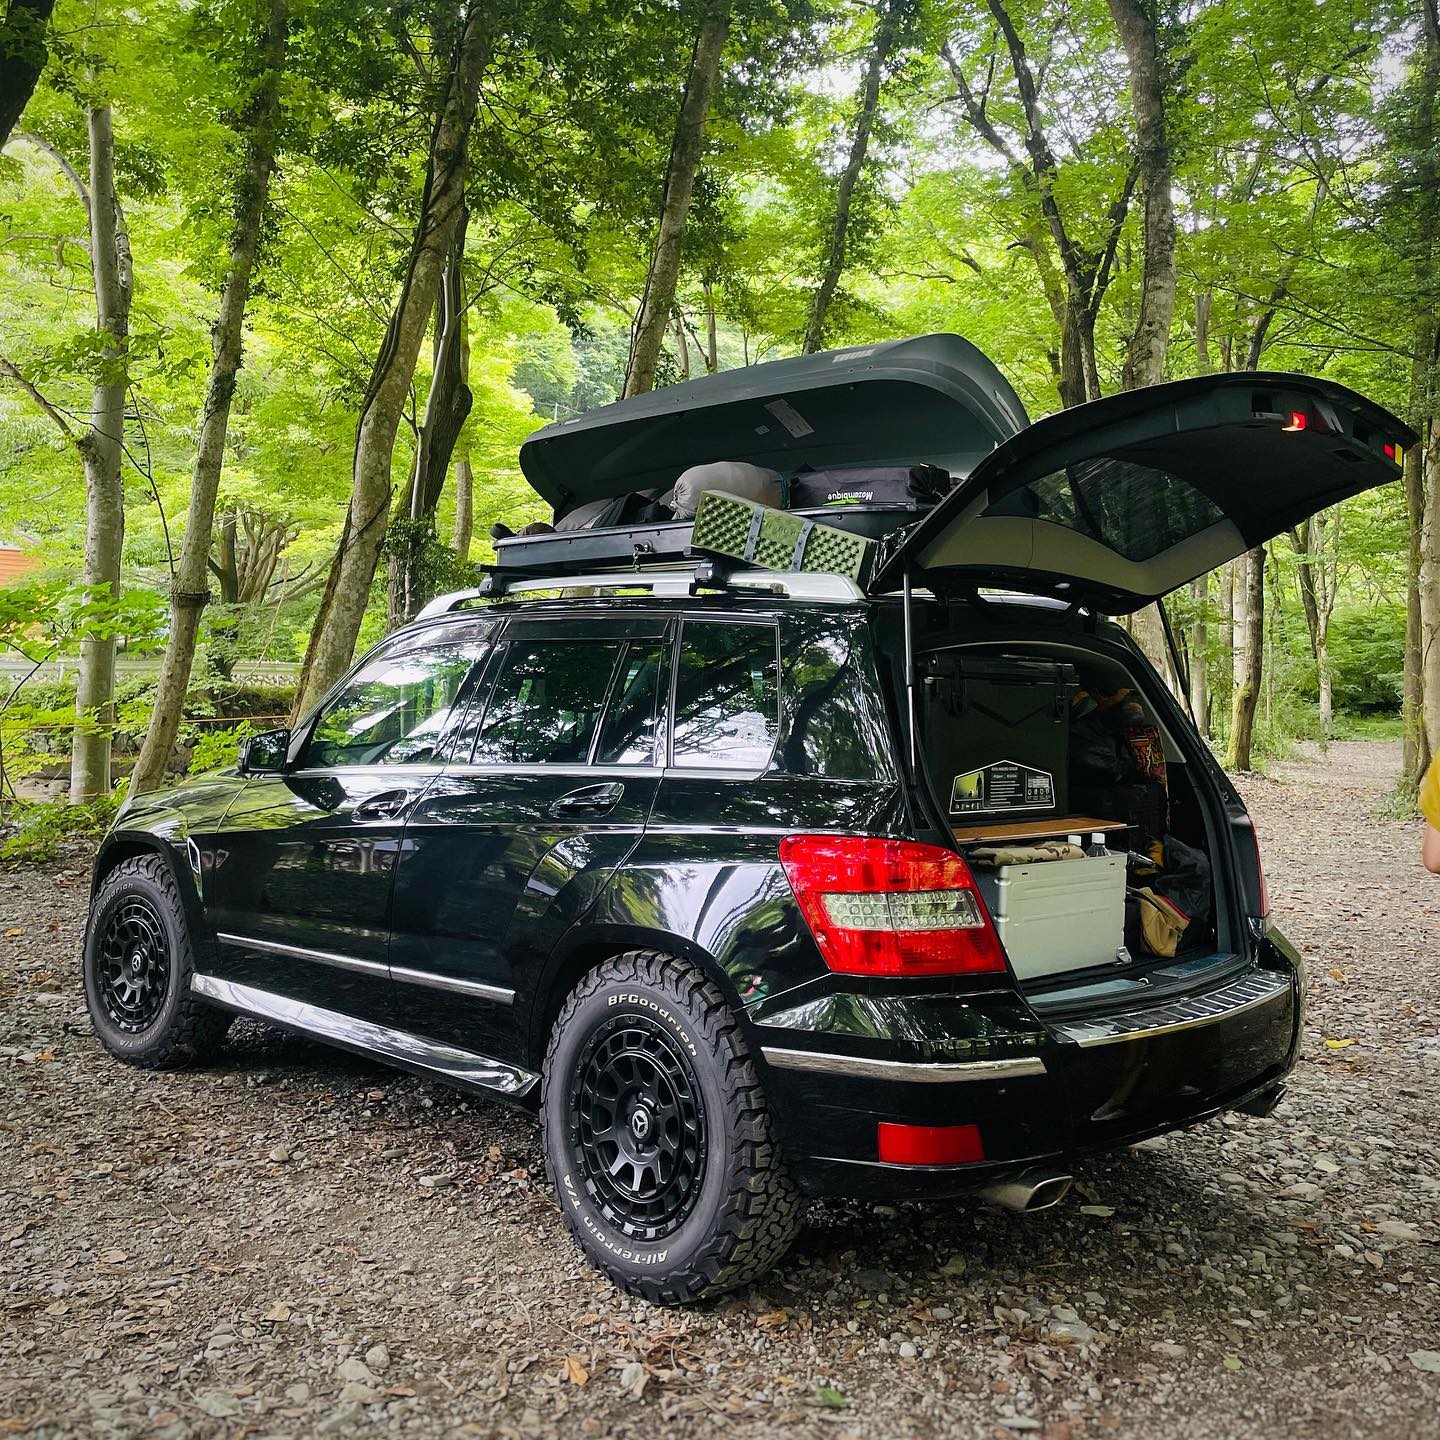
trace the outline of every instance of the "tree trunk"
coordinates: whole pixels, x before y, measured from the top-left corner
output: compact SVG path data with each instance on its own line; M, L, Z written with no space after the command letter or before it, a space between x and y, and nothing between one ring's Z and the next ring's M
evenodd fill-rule
M1251 767L1255 716L1260 695L1263 675L1265 550L1263 546L1249 552L1233 563L1236 567L1234 599L1234 688L1227 765L1232 770L1248 771Z
M1409 525L1407 552L1407 618L1404 657L1402 714L1403 728L1402 775L1412 782L1418 782L1430 764L1431 752L1425 724L1424 700L1422 623L1420 595L1421 539L1425 516L1425 490L1423 472L1424 445L1415 445L1405 457L1404 477ZM1412 413L1416 412L1412 386Z
M688 342L683 314L677 309L673 320L677 361L681 381L688 381L691 375Z
M1109 6L1127 55L1135 120L1137 184L1143 201L1143 266L1139 312L1123 368L1123 384L1126 390L1157 383L1162 379L1176 297L1176 238L1165 102L1165 82L1156 17L1145 0L1109 0Z
M1333 735L1333 678L1329 658L1328 635L1333 602L1330 585L1325 572L1325 540L1323 527L1313 517L1291 532L1291 539L1300 561L1298 580L1309 641L1316 668L1322 738L1328 740Z
M464 193L466 144L476 108L480 79L490 51L486 6L473 0L454 54L431 140L425 187L405 279L373 369L360 412L352 471L352 489L342 534L305 657L294 712L299 718L322 696L350 665L386 530L391 497L391 467L395 439L422 342L461 215Z
M1190 707L1201 736L1208 739L1210 735L1208 679L1208 629L1209 575L1203 575L1191 582L1191 594L1195 609L1190 629Z
M472 405L472 396L468 384L468 347L465 341L465 310L462 275L466 217L463 211L442 279L436 313L433 372L411 474L397 507L407 520L391 552L387 607L388 628L406 623L431 596L422 568L426 550L435 537L434 519L454 448Z
M632 339L623 394L626 398L651 391L664 335L674 305L680 266L682 245L704 141L704 129L729 27L730 0L710 0L693 49L672 145L662 199L658 231L640 311Z
M851 210L856 187L863 172L878 109L881 85L887 65L896 50L903 27L908 23L913 0L886 0L877 17L869 57L860 91L848 157L837 186L835 203L819 282L812 299L801 348L805 355L822 349L827 316L844 270Z
M230 410L242 357L244 315L274 166L280 81L284 63L288 19L287 0L271 0L261 45L263 69L245 122L247 147L227 270L212 336L212 357L192 478L186 530L172 584L170 630L155 695L150 723L132 776L130 793L143 793L162 784L178 733L194 659L201 613L208 600L208 562Z
M82 579L85 586L100 587L118 601L125 518L121 465L128 373L128 335L133 283L133 267L128 232L115 189L113 121L109 106L89 110L90 185L89 190L91 249L98 331L102 336L102 380L93 387L90 427L80 443L86 481L87 515ZM114 634L88 634L81 639L69 795L72 803L83 803L109 794L111 783L110 767L116 642Z
M1209 332L1213 305L1213 295L1209 292L1201 292L1196 295L1195 306L1196 375L1210 375L1214 369L1210 346Z
M707 373L712 374L718 373L718 351L717 318L712 282L706 281L703 286L706 315L706 337L705 360Z
M1424 510L1420 538L1419 573L1421 702L1427 748L1432 756L1440 752L1440 426L1432 418L1422 435L1423 451L1420 464L1424 494Z
M1178 698L1181 693L1181 683L1165 637L1164 626L1157 603L1146 606L1129 617L1126 627L1142 652Z
M1407 660L1414 659L1414 682L1407 674L1407 690L1419 703L1421 752L1440 753L1440 298L1440 167L1435 156L1440 134L1440 11L1434 0L1423 0L1420 6L1424 49L1412 145L1415 155L1415 260L1414 291L1428 300L1417 322L1415 352L1412 358L1412 421L1421 435L1411 483L1407 474L1412 529L1418 532L1418 544L1412 539L1411 560L1417 598L1414 648L1407 646Z
M468 448L460 453L455 462L455 513L451 546L461 561L468 562L473 535L473 472Z
M4 146L19 119L48 61L46 30L56 0L9 0L4 19L0 23L0 150Z

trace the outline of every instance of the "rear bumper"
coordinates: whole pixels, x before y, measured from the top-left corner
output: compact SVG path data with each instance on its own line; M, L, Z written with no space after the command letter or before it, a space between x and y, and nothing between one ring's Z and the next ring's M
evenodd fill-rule
M1074 1157L1118 1147L1199 1122L1229 1108L1257 1103L1277 1088L1294 1062L1303 996L1303 971L1279 937L1268 949L1278 963L1179 1001L1096 1020L1044 1025L1030 1030L1027 1053L957 1062L862 1054L833 1035L788 1036L784 1043L761 1032L761 1045L786 1155L802 1186L812 1192L871 1198L937 1198L969 1191L1026 1167L1050 1164L1062 1169ZM887 1165L877 1159L877 1126L880 1121L923 1126L976 1125L983 1141L985 1160L968 1165L927 1167Z

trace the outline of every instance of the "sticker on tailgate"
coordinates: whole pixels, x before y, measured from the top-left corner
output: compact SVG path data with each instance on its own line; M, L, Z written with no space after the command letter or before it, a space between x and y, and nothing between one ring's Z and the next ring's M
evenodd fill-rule
M1010 760L1002 760L956 776L953 782L949 813L959 815L1053 808L1056 802L1054 779L1051 773Z

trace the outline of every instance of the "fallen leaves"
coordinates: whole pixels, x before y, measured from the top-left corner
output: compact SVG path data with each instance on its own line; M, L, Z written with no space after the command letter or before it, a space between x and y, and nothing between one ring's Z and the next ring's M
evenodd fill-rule
M583 1387L588 1383L590 1376L589 1371L579 1356L567 1355L564 1364L565 1375L570 1384L579 1387Z

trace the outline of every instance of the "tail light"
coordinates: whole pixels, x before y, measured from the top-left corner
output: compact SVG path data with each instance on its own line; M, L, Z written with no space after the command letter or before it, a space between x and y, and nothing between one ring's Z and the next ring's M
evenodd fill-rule
M945 1126L924 1126L881 1121L877 1126L877 1156L880 1162L903 1165L954 1165L980 1162L986 1158L979 1127L973 1124Z
M875 837L801 835L785 837L780 846L780 859L798 903L828 967L836 973L873 976L904 976L1003 973L1006 967L1003 950L976 888L972 873L961 857L942 847Z

